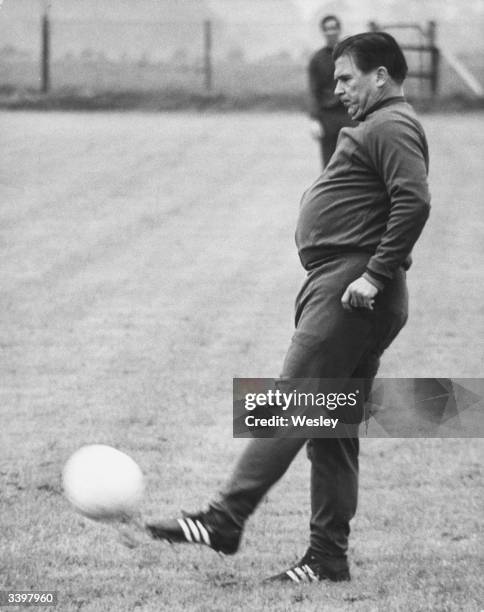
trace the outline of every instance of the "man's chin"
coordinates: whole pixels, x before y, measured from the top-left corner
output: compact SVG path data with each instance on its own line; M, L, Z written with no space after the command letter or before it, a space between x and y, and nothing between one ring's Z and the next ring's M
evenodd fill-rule
M355 121L358 121L363 114L363 111L357 107L354 107L350 106L347 108L347 112L351 119Z

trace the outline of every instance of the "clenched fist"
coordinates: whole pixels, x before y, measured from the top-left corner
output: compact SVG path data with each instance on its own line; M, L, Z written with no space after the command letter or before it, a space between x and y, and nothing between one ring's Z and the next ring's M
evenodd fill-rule
M373 310L375 297L379 291L377 287L363 277L359 277L347 287L341 299L341 303L345 309L350 310L352 307L357 308L366 308Z

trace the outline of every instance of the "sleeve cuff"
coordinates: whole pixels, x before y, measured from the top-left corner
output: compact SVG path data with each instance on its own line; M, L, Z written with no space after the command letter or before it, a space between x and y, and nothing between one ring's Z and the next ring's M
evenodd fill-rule
M363 273L362 277L373 285L380 291L384 290L385 285L383 281L378 278L372 273L371 274L367 271Z

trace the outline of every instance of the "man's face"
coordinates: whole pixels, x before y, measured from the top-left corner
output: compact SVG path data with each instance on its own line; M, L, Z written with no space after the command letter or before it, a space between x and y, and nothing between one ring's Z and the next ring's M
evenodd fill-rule
M337 82L335 93L340 99L346 107L348 112L352 119L357 119L365 114L366 110L381 98L381 90L379 86L378 68L365 74L357 67L351 55L342 55L336 60L334 77Z
M335 20L331 19L325 23L322 30L328 46L332 48L335 47L338 42L340 35L340 28L338 24Z

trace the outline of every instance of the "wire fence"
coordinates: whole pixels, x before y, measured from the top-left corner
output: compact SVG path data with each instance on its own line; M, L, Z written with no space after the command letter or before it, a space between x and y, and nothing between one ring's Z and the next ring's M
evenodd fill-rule
M245 94L299 94L307 90L307 62L321 40L298 28L291 28L289 23L265 22L226 23L215 20L186 22L175 21L137 22L50 19L47 25L48 58L44 58L44 70L48 69L48 86L56 90L67 89L96 92L136 90L141 91L173 90L191 92L221 93L237 96ZM42 71L42 34L42 20L34 19L0 21L0 63L0 90L39 89L47 76ZM410 49L406 53L411 73L430 71L430 58ZM430 95L430 85L412 77L407 83L407 93L416 96ZM416 33L401 31L394 33L401 43L408 44L422 44ZM359 24L346 23L346 33L365 29Z

